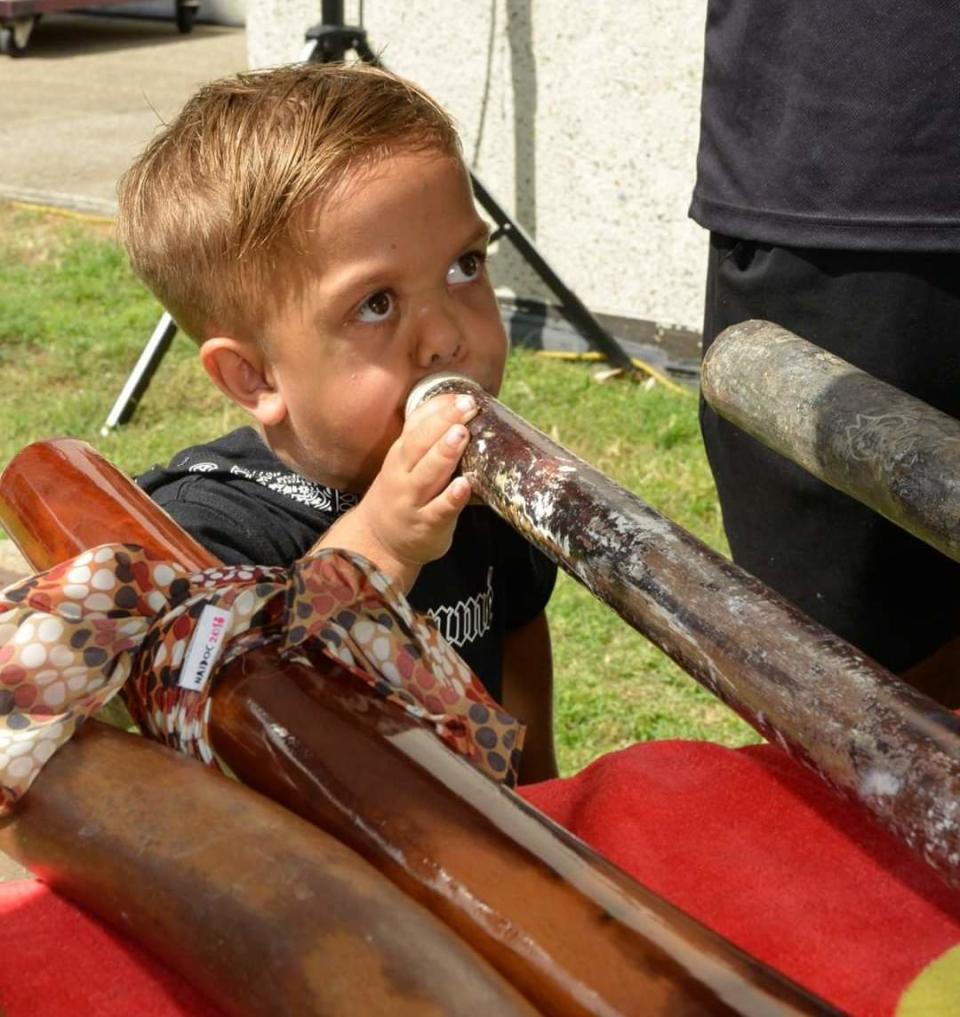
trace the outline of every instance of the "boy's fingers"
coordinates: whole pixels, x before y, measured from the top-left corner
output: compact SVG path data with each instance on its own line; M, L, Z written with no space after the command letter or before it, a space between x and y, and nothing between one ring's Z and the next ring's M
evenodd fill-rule
M471 485L464 477L455 477L427 507L427 512L435 519L435 526L458 515L469 502L471 497Z
M416 501L423 506L436 496L448 483L458 464L469 439L469 432L464 424L451 424L410 469L409 473Z
M451 426L465 424L477 414L477 406L473 397L465 394L451 395L437 397L418 407L408 420L399 441L399 449L402 463L407 470L413 471L433 447L444 438Z

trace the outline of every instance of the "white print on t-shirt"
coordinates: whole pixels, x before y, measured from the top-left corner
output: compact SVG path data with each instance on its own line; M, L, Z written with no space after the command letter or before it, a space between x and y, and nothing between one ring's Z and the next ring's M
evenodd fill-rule
M233 464L229 473L242 476L281 495L320 511L331 512L338 515L355 506L360 499L357 495L332 489L292 472L252 470Z
M442 606L432 609L427 613L447 642L456 647L460 647L477 640L489 631L493 612L493 591L492 587L493 567L489 566L487 573L487 587L486 592L476 594L451 606Z

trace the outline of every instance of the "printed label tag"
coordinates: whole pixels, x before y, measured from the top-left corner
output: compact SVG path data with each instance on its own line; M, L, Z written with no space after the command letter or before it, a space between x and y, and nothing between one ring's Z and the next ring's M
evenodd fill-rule
M232 618L232 612L208 604L203 609L198 620L185 655L178 681L180 687L199 692L203 690L207 684L226 641Z

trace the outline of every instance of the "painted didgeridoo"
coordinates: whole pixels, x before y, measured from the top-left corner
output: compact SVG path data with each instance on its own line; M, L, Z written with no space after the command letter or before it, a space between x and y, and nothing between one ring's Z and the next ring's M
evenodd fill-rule
M328 831L366 857L410 896L424 904L482 954L541 1010L552 1015L833 1012L827 1007L638 884L448 750L429 729L363 689L324 655L316 655L313 668L284 662L267 647L235 660L217 678L209 729L215 752L240 779ZM96 544L121 538L193 568L208 566L212 559L131 483L81 442L63 440L30 446L13 459L0 480L0 520L35 567L47 567Z
M471 434L460 468L478 496L767 738L818 773L828 784L866 807L875 818L955 886L960 885L960 720L798 611L774 592L594 468L536 430L468 379L439 375L423 380L410 395L408 411L432 395L452 390L472 393L481 410L468 426Z
M395 1014L411 1017L443 1013L532 1015L537 1011L457 937L344 845L266 798L163 746L91 721L50 760L12 815L0 822L0 846L56 889L144 944L230 1015Z
M716 412L753 437L833 487L848 494L954 560L960 561L960 422L773 323L750 321L724 329L705 356L701 374L702 394Z

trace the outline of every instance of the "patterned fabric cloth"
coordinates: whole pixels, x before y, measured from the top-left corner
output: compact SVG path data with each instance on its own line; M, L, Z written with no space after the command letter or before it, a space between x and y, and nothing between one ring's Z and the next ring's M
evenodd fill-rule
M0 591L0 815L25 792L42 766L88 716L96 712L124 686L128 709L146 735L216 765L207 737L212 679L218 668L253 648L274 642L284 658L303 661L305 644L310 640L372 690L432 726L444 742L493 779L514 786L524 732L523 726L499 707L451 647L370 562L357 555L330 549L302 559L289 568L240 566L190 572L175 563L157 559L134 545L108 544Z

